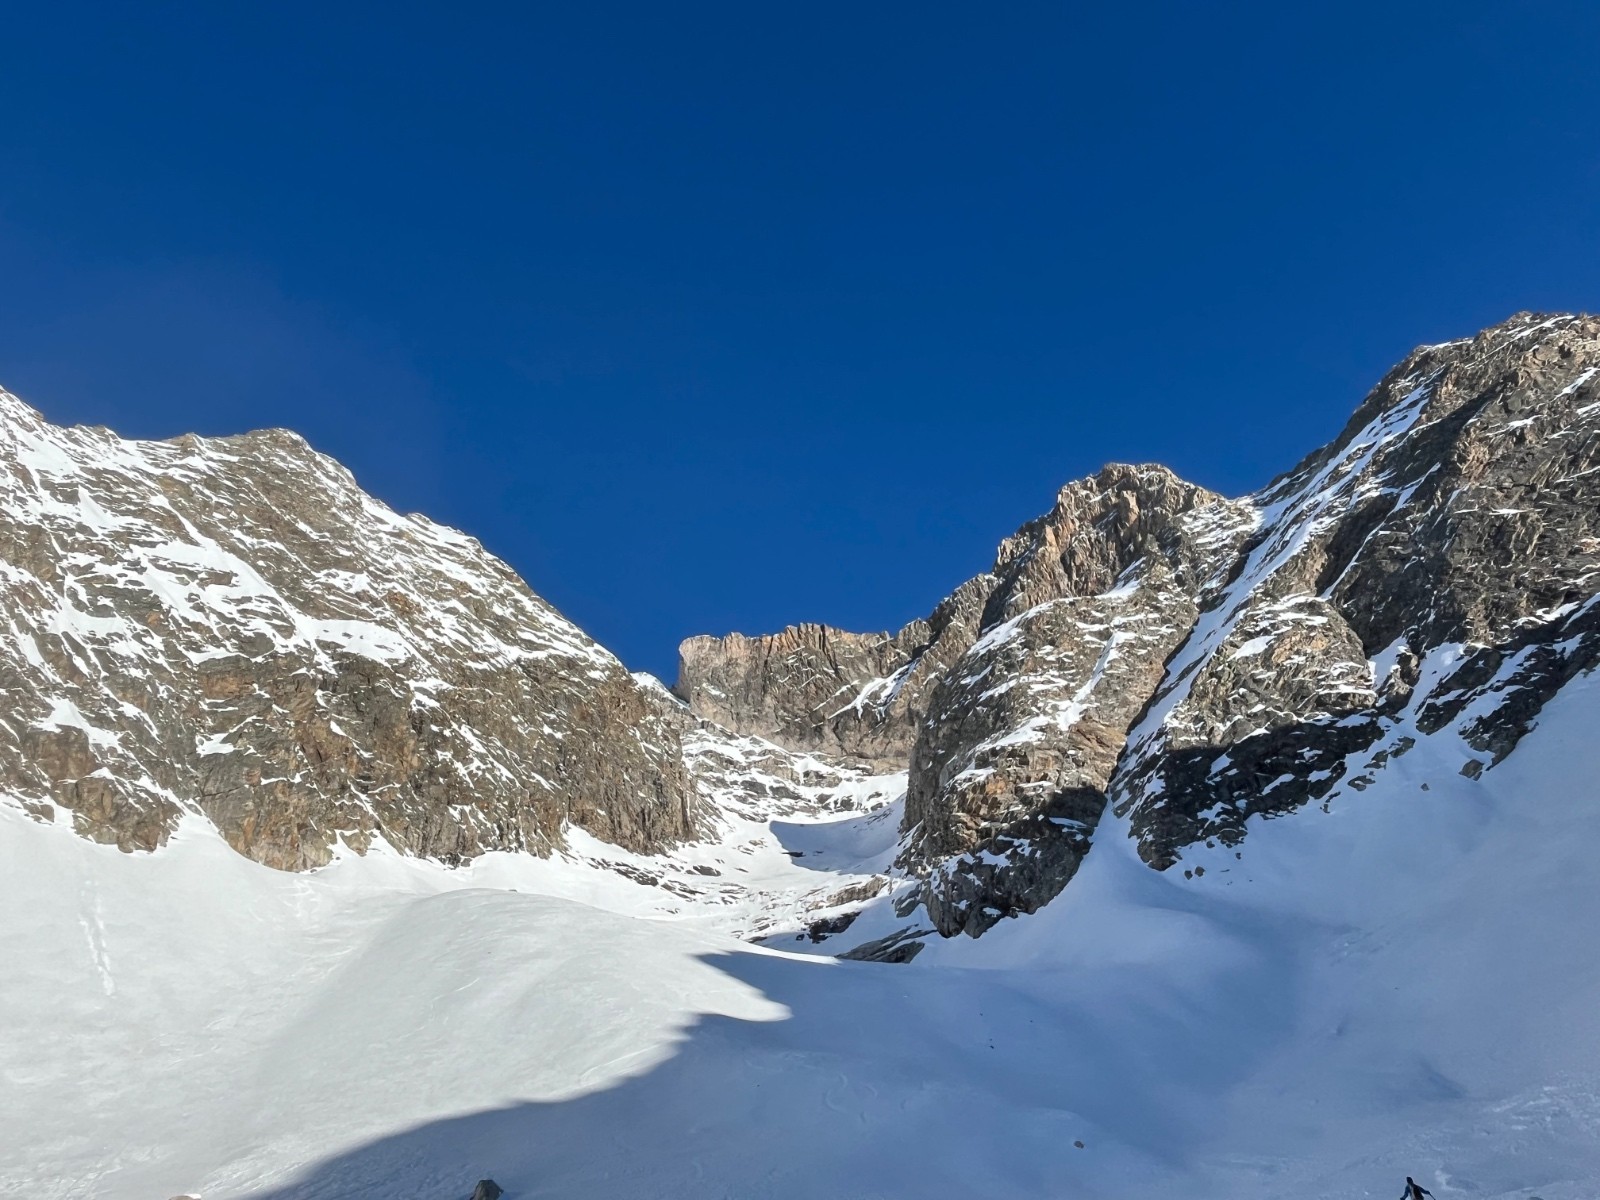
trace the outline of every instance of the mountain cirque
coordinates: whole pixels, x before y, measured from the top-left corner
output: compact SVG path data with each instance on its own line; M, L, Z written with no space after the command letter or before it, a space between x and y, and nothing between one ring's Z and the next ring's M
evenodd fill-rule
M1366 398L1339 437L1258 494L1231 502L1184 483L1160 467L1112 467L1063 489L1053 509L1003 543L994 567L961 587L937 612L959 615L874 639L812 627L771 638L687 642L679 688L693 709L738 723L756 712L767 737L812 748L866 727L881 744L910 745L902 867L924 880L916 895L938 933L979 933L1007 915L1036 910L1069 882L1109 808L1150 866L1168 869L1190 844L1237 845L1252 814L1275 815L1358 788L1421 736L1451 727L1464 739L1463 771L1472 776L1505 757L1561 684L1597 661L1600 498L1600 322L1588 317L1522 314L1473 338L1415 350ZM936 647L939 661L907 704L900 691ZM816 647L880 646L879 656L817 655Z
M1036 910L1064 888L1098 836L1128 836L1152 868L1175 868L1191 845L1238 846L1251 816L1275 816L1361 788L1422 736L1459 737L1462 772L1474 778L1509 754L1552 694L1600 655L1600 321L1524 314L1471 339L1417 349L1377 385L1336 440L1255 495L1229 501L1154 466L1112 466L1062 489L1050 511L1004 541L993 565L897 634L858 634L805 624L766 637L698 637L683 644L676 699L624 669L467 536L386 509L292 433L128 443L101 429L55 429L12 396L0 399L5 498L0 537L6 642L0 649L0 782L34 814L130 850L157 848L187 811L209 818L239 851L278 868L304 869L375 844L456 863L495 848L550 853L574 826L641 855L716 836L721 813L756 788L766 804L845 804L825 794L881 796L861 780L907 771L895 900L904 937L981 933L1003 917ZM855 948L860 956L909 957L902 945Z

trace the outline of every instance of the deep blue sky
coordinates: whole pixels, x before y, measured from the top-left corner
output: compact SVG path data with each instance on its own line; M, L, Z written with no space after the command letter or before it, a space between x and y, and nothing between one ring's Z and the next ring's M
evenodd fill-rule
M345 462L380 497L469 530L631 665L671 674L680 637L814 619L862 629L898 626L989 563L997 539L1047 507L1057 486L1110 460L1156 460L1228 493L1253 489L1335 431L1376 377L1414 344L1468 333L1517 310L1600 306L1600 6L1589 0L1414 3L1378 4L417 4L9 6L0 141L0 380L60 421L96 421L140 437L290 425Z

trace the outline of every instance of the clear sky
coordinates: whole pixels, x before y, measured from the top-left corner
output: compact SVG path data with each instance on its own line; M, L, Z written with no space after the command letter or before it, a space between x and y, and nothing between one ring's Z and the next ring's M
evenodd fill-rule
M1048 506L1057 486L1110 460L1157 461L1230 494L1255 488L1332 434L1383 370L1415 344L1466 334L1518 310L1600 307L1600 4L1589 1L1303 4L298 4L8 5L0 146L0 380L59 421L94 421L140 437L289 425L348 464L371 492L470 531L632 666L672 674L677 640L694 632L769 631L808 618L864 630L898 626L989 563L997 540Z

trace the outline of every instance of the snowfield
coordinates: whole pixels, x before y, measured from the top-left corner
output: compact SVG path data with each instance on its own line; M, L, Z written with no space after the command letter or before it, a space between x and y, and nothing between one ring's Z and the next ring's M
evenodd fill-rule
M0 807L0 1192L28 1197L462 1200L482 1176L496 1179L512 1199L771 1200L942 1197L1393 1199L1410 1173L1439 1197L1591 1200L1600 1194L1600 753L1600 678L1568 685L1513 755L1476 782L1460 776L1463 748L1447 730L1389 762L1364 793L1253 827L1241 851L1195 849L1164 875L1143 867L1109 814L1079 875L1057 901L982 937L933 943L909 966L843 962L749 945L750 910L669 894L589 864L607 848L586 843L563 861L494 854L458 871L378 852L304 875L279 874L238 857L197 817L157 854L125 855ZM715 870L748 874L763 902L870 877L893 853L893 816L884 811L734 824ZM882 905L849 931L852 944L894 924Z

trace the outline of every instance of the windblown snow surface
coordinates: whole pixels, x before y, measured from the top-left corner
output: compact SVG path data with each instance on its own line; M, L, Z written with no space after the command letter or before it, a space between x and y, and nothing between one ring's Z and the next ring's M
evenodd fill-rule
M1146 869L1112 822L1062 898L981 938L933 943L909 966L842 962L753 946L731 936L751 921L736 905L663 904L661 893L581 860L492 855L458 871L375 852L304 876L275 873L237 856L196 817L157 854L127 856L0 808L0 1192L30 1197L452 1200L492 1176L510 1198L761 1198L976 1197L1393 1198L1409 1173L1438 1195L1588 1200L1600 1194L1600 897L1597 880L1600 679L1575 680L1511 757L1475 782L1458 775L1463 749L1447 731L1388 763L1365 793L1253 828L1242 850L1185 851L1203 877ZM750 826L728 840L769 893L872 874L893 854L893 809Z

